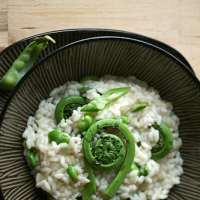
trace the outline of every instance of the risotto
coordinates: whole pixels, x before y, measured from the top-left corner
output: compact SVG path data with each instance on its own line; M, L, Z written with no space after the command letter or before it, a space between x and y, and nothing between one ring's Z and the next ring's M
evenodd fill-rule
M179 119L173 112L173 107L172 103L162 100L156 90L150 87L145 83L132 76L125 78L108 75L96 80L87 80L81 83L74 81L70 81L59 87L54 89L49 95L48 99L41 101L34 116L29 117L26 128L23 134L24 142L24 154L35 178L36 183L36 187L41 188L48 193L48 199L70 200L81 199L88 189L91 190L87 185L94 187L92 194L84 199L99 200L109 199L116 200L126 199L135 200L150 200L166 199L172 187L176 184L180 184L180 176L183 172L182 165L183 162L179 150L182 144L178 131ZM119 153L114 152L118 147L108 147L113 150L108 159L115 160L120 159L118 166L104 170L100 169L100 165L104 165L108 158L105 158L104 139L109 134L115 135L122 143L118 144ZM66 118L61 117L58 121L55 112L59 113L58 104L64 99L71 96L79 96L85 100L75 109L71 106L71 114ZM92 131L95 123L99 124L107 119L111 122L115 122L115 125L108 125L97 128L94 133L94 137L90 140L86 138L88 131ZM163 125L171 135L171 139L168 141L171 145L170 149L166 146L167 139L162 136L162 130L159 128ZM124 162L130 162L125 167L126 173L122 179L112 182L124 169ZM167 152L162 149L163 156L161 158L154 152L161 147L168 148ZM103 103L97 100L109 91L112 91ZM129 88L126 92L117 96L117 88ZM87 155L94 156L95 153L99 153L90 165ZM91 153L85 152L88 141L91 145L90 147ZM91 122L85 125L84 117L88 117ZM87 111L86 106L93 106L93 110ZM123 158L121 150L125 148L125 155ZM123 134L123 130L130 134L125 137ZM98 142L101 138L101 145L95 146ZM121 181L120 186L115 185L117 181ZM110 191L114 193L111 196L107 195ZM109 141L115 141L114 135ZM55 130L57 131L57 136L53 135ZM94 178L93 183L92 180L90 174ZM99 160L103 160L101 164ZM112 183L113 187L109 187Z

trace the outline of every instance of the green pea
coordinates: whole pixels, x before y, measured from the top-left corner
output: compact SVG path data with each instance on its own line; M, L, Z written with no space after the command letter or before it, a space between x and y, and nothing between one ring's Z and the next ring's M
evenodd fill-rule
M88 76L84 76L80 81L80 83L82 83L88 80L98 81L99 79L99 77L94 75L86 75Z
M124 124L125 124L129 125L130 121L128 117L126 116L121 116L120 118Z
M87 114L85 114L79 121L77 125L78 129L80 130L78 131L84 131L88 129L92 124L93 123L93 119L91 115Z
M140 171L140 176L147 176L148 174L148 167L146 163L144 166L141 166Z
M138 106L132 109L131 112L135 112L143 109L147 107L148 105L147 104L143 104L143 105Z
M69 175L72 180L76 180L77 178L77 173L75 169L70 165L69 164L67 171Z
M30 60L30 55L26 53L24 53L21 57L21 61L26 62L24 63L28 62L29 58Z
M22 146L25 148L27 148L27 144L26 143L27 140L26 139L22 142Z
M48 134L49 142L52 143L50 142L54 141L58 144L63 143L69 143L69 139L66 135L65 137L64 134L62 131L58 130L54 130L52 131Z
M32 152L29 153L29 158L31 166L35 167L36 165L35 156L36 155Z
M25 64L25 62L20 60L15 62L15 66L16 70L20 71L24 68Z

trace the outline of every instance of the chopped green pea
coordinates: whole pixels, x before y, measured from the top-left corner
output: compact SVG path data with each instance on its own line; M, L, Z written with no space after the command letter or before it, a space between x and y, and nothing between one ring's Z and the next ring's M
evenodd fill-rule
M31 166L35 167L36 165L35 156L36 155L32 152L29 153L29 158Z
M129 125L130 121L128 117L126 116L121 116L120 118L124 124L125 124Z
M72 180L76 180L77 178L77 173L75 169L70 165L69 164L67 171L69 175Z
M80 132L81 131L85 131L92 125L93 121L93 119L91 115L87 114L86 113L83 117L83 118L80 119L77 125L77 126Z
M64 134L62 131L58 130L54 130L52 131L48 134L49 142L52 143L50 142L54 141L58 144L63 143L69 143L69 139L66 135L65 137Z
M147 176L148 174L148 167L146 163L145 165L141 166L140 171L140 176Z

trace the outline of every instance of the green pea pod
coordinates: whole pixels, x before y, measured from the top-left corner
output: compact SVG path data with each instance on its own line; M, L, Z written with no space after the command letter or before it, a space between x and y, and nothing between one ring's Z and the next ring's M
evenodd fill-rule
M162 123L159 125L157 125L156 123L152 126L156 129L159 130L159 140L156 146L152 148L151 153L152 151L152 154L151 159L156 160L160 159L167 155L169 153L173 146L173 138L172 133L168 127L163 123Z
M83 112L96 112L100 110L102 110L112 102L113 102L119 98L127 93L131 88L132 87L121 87L123 88L119 88L111 89L109 90L100 97L96 99L95 99L88 104L84 106L81 110ZM116 94L116 96L110 99L109 97L113 94ZM102 108L99 108L99 105L102 105Z
M131 112L135 112L143 109L147 107L148 105L147 104L143 104L143 105L138 106L132 109Z
M147 176L148 174L148 167L146 163L145 165L141 166L140 171L139 169L140 176Z
M134 158L135 152L135 143L132 134L128 128L125 124L115 119L103 119L96 122L90 126L85 135L83 141L83 149L85 157L85 158L90 165L98 169L103 170L109 170L114 168L118 162L117 160L122 158L117 158L116 160L113 156L114 153L116 153L115 149L119 149L124 148L118 143L116 143L116 146L110 146L111 147L112 154L107 154L109 159L110 157L113 158L108 160L114 160L113 165L111 161L107 164L104 162L100 163L96 156L95 155L95 150L92 152L91 144L93 140L95 133L98 133L98 130L105 127L110 126L114 128L117 128L123 135L126 140L126 144L127 148L126 151L126 155L120 170L119 171L117 175L109 185L104 192L107 196L111 198L119 187L128 173L130 172L132 162ZM112 138L107 144L109 147L109 143L113 141ZM121 153L120 151L118 157L121 157ZM99 153L98 156L102 156ZM103 159L104 161L107 159Z
M11 67L7 72L2 78L0 81L0 89L3 90L12 90L17 84L24 75L29 71L36 61L40 54L42 50L46 48L49 40L50 41L54 43L55 43L55 39L54 41L50 36L46 35L43 37L33 39L35 40L29 44L14 62Z
M88 173L88 179L91 181L84 186L82 200L88 200L91 196L96 190L95 176L92 168L89 163L85 160L85 164L84 171L86 173Z

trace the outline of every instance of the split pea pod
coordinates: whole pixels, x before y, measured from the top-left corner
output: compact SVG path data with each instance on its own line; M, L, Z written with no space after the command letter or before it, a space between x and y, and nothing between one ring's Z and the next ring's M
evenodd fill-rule
M12 90L17 84L24 75L29 71L36 61L40 54L42 50L46 48L49 40L54 43L55 43L55 40L50 37L51 36L46 35L43 37L35 38L34 41L29 44L19 56L13 63L9 70L7 72L2 78L0 81L0 89L3 90Z

